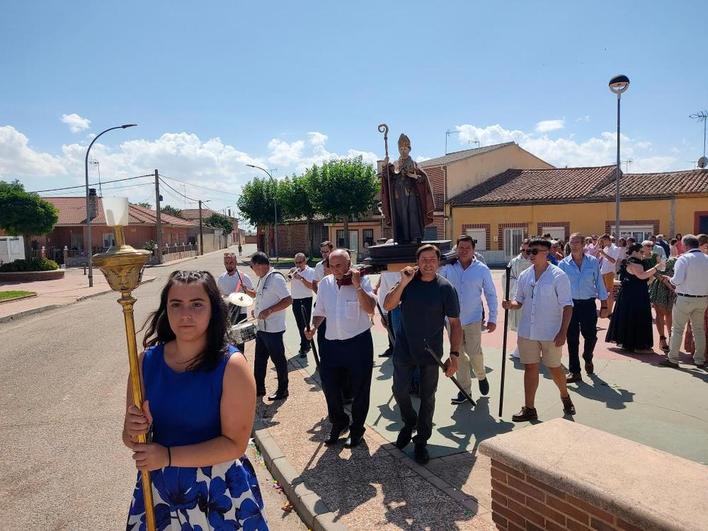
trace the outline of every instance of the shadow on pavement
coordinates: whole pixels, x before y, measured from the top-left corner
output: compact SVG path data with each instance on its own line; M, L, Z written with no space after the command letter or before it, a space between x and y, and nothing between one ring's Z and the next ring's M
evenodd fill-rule
M576 393L586 398L597 401L605 402L607 408L618 410L626 408L626 403L633 402L635 393L624 389L612 387L596 374L589 375L592 385L589 385L584 379L577 383L568 385L568 390Z

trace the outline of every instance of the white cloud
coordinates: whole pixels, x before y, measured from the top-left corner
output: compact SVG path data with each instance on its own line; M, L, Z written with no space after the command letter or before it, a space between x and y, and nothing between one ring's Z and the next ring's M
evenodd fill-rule
M75 113L69 114L62 114L61 121L69 126L70 131L73 133L78 133L89 128L91 121Z
M49 154L36 151L29 146L28 138L13 127L9 126L0 126L0 178L7 179L34 177L44 177L60 175L65 175L66 171L60 158Z
M212 199L210 206L219 208L228 207L233 208L241 186L260 173L245 166L251 164L278 169L276 177L302 172L313 164L320 164L329 160L361 156L366 162L375 163L377 154L352 148L340 154L326 149L327 135L319 132L307 132L303 138L289 142L280 138L273 138L264 149L263 156L252 155L224 142L218 137L203 140L193 132L166 133L155 139L136 139L123 142L117 146L108 146L99 142L92 147L91 158L99 162L102 181L149 174L158 169L162 175L189 182L185 189L182 183L167 181L179 192L193 198ZM32 149L26 136L11 126L0 126L0 180L19 178L29 191L84 184L84 160L88 139L62 146L58 154L43 153ZM150 204L154 203L154 191L148 178L143 183L136 181L103 185L104 194L117 193L129 196L132 201L144 201L151 195ZM192 205L166 186L161 189L166 203L183 208ZM63 195L82 195L82 189L57 193ZM90 181L95 182L97 177L96 168L90 167ZM107 191L116 186L122 187L116 192ZM62 177L61 181L48 177Z
M537 132L541 133L545 133L565 128L565 119L554 119L552 120L544 120L537 123L535 128Z
M320 132L307 132L309 143L312 145L324 145L328 139L328 136Z
M583 116L579 117L574 121L579 122L590 122L590 115L585 115Z
M468 144L478 139L483 147L504 142L514 141L529 152L558 167L571 166L592 166L614 164L616 157L616 132L603 132L596 136L580 141L575 139L573 135L567 137L551 139L547 135L507 129L498 124L482 127L469 124L456 126L461 144ZM684 166L676 156L655 153L651 143L621 135L622 160L633 159L629 171L638 172L666 171L680 169Z

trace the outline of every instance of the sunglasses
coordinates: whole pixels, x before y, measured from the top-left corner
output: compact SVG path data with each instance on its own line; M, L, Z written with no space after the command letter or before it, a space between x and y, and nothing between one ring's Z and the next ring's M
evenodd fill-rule
M540 253L540 252L544 252L548 251L545 249L541 249L536 248L532 249L529 249L524 252L528 255L536 255Z

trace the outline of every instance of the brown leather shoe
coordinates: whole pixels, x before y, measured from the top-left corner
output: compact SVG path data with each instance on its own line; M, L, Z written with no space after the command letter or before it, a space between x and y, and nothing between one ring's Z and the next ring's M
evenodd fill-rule
M561 398L563 405L563 410L565 414L570 415L575 415L576 411L571 399L570 396L566 396L568 397L561 397Z
M577 382L582 381L581 373L568 373L566 377L566 383L568 384Z
M516 414L512 416L512 421L517 422L524 422L533 420L537 420L538 418L537 412L535 408L529 408L525 406L522 406L521 410Z

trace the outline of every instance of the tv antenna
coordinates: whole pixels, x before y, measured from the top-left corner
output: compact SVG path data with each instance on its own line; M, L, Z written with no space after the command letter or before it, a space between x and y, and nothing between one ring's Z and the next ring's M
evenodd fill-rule
M703 123L703 156L699 159L698 163L698 167L705 168L706 164L706 126L708 118L708 111L702 110L692 114L688 117Z

